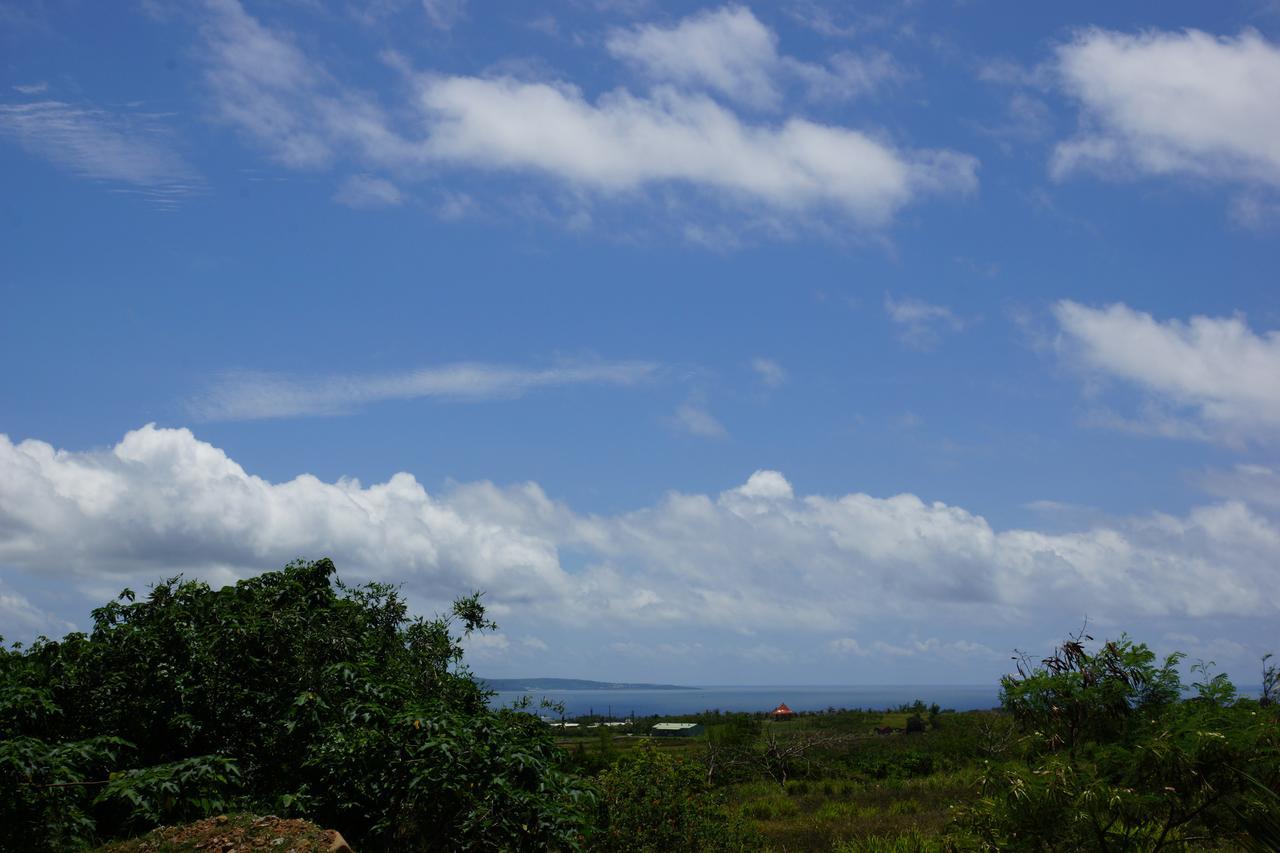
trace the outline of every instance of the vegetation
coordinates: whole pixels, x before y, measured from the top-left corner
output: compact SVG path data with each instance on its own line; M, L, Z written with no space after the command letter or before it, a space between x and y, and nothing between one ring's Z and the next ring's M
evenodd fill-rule
M410 618L396 589L379 583L347 588L324 560L290 566L220 590L176 578L160 583L141 601L128 591L93 614L93 631L0 650L0 850L74 850L183 822L193 829L157 831L113 849L185 849L174 840L241 830L264 837L275 821L338 829L357 850L834 850L843 851L1280 849L1280 718L1276 666L1264 658L1262 696L1244 697L1204 662L1192 666L1193 684L1183 685L1177 655L1162 660L1129 637L1097 644L1081 632L1039 661L1022 654L1016 673L1002 680L1002 709L959 714L919 702L888 711L828 710L789 721L717 711L677 718L704 726L700 738L648 738L654 718L617 728L594 717L576 729L552 728L523 709L496 709L462 664L461 639L490 626L477 595L461 599L445 618Z
M453 849L581 846L596 806L593 786L563 770L564 754L534 717L514 711L495 711L462 666L458 634L487 626L477 597L460 600L448 619L411 619L395 589L378 583L353 588L334 582L334 565L324 560L290 566L216 591L201 583L169 579L138 602L129 591L94 613L93 631L2 653L0 660L0 846L7 850L70 849L99 840L235 809L305 817L341 831L353 845L380 848Z
M1035 667L1025 665L1003 681L1003 704L1025 734L1021 763L988 768L981 782L982 796L961 821L987 849L1075 850L1082 849L1165 850L1229 842L1265 849L1279 849L1262 828L1277 818L1275 791L1280 790L1280 733L1274 708L1239 696L1224 675L1211 675L1209 664L1193 665L1195 696L1183 702L1175 654L1158 665L1148 647L1123 637L1090 654L1083 643L1091 638L1077 635Z

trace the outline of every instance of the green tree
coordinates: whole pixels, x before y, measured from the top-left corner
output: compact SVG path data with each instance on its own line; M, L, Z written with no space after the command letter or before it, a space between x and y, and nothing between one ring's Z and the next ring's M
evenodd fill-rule
M1280 786L1280 740L1277 715L1253 700L1240 699L1226 676L1209 676L1209 664L1196 665L1195 697L1183 701L1175 654L1158 667L1150 650L1123 637L1091 653L1085 644L1091 639L1077 634L1037 666L1025 666L1003 682L1004 708L1015 718L1023 737L1023 760L988 764L979 801L961 813L960 824L982 848L994 850L1161 850L1230 839L1244 845L1274 824L1274 802L1257 793Z
M25 823L0 825L0 845L56 847L222 810L227 804L307 816L368 848L473 849L574 848L582 843L593 807L593 790L563 771L563 754L533 716L493 709L462 663L461 637L490 627L478 594L459 600L446 618L411 618L396 588L380 583L349 588L336 580L332 562L300 562L220 589L175 577L157 585L140 601L129 591L94 612L94 631L4 652L0 659L0 800L23 804ZM34 831L55 797L65 800L72 830L49 825L44 835L7 835ZM37 788L41 780L75 782L58 788Z
M1173 653L1157 667L1154 653L1145 644L1135 643L1123 634L1119 640L1104 643L1096 652L1090 653L1085 645L1094 639L1082 632L1069 639L1034 666L1027 655L1019 653L1017 675L1006 675L1001 682L1002 707L1026 730L1040 733L1043 746L1052 752L1064 748L1072 752L1081 741L1110 741L1122 736L1132 720L1143 720L1178 700L1181 688L1177 666L1183 655Z

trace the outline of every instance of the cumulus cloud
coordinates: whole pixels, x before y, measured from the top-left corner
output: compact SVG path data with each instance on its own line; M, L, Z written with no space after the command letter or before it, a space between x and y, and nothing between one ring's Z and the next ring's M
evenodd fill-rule
M763 201L784 210L834 209L868 225L884 225L899 208L918 195L939 192L966 192L976 187L976 160L950 151L902 151L856 130L793 118L779 126L749 125L707 97L662 88L643 98L618 90L590 103L575 87L510 79L443 78L425 82L419 96L434 126L427 147L434 158L482 168L527 171L555 177L607 193L636 190L651 184L674 183L723 192L736 199Z
M782 102L788 83L794 80L807 86L809 98L836 101L865 95L907 76L890 55L882 51L863 54L839 52L825 65L804 62L779 53L777 35L744 6L727 6L694 14L669 27L650 24L613 31L607 42L608 51L615 57L634 66L651 79L690 88L705 90L758 109L776 109Z
M884 307L889 320L897 327L900 340L911 347L924 350L931 349L939 343L944 333L961 331L965 324L950 308L909 297L895 299L889 294L885 294Z
M1186 323L1176 319L1160 322L1150 315L1119 304L1094 309L1065 299L1053 308L1061 330L1060 349L1089 371L1129 383L1148 395L1155 406L1148 406L1145 416L1152 426L1169 434L1184 434L1230 441L1271 439L1280 425L1280 331L1253 332L1242 318L1194 316Z
M727 6L720 9L704 11L684 19L671 28L650 24L613 32L607 40L607 48L614 57L635 65L652 78L709 89L730 98L757 106L772 107L780 100L781 93L774 79L774 72L779 63L775 34L757 19L749 9L739 6Z
M616 29L607 40L609 53L641 70L649 79L712 92L757 109L778 109L785 95L788 81L804 82L810 97L830 101L862 96L905 77L905 72L883 51L861 55L846 52L834 55L827 65L808 63L778 53L778 36L744 6L726 6L691 15L670 27L645 24L627 29Z
M1082 106L1082 128L1077 136L1056 146L1051 163L1052 174L1060 179L1083 169L1115 174L1186 175L1209 179L1280 186L1280 111L1280 47L1251 29L1233 37L1218 37L1194 29L1178 32L1150 31L1131 35L1093 28L1085 30L1057 49L1057 68L1063 88Z
M473 401L513 398L535 390L576 385L633 386L654 377L659 367L651 362L625 361L619 362L568 363L542 368L462 362L391 374L326 376L298 379L266 373L236 373L226 375L187 404L192 415L203 420L238 420L342 414L379 401L431 398Z
M438 601L479 588L497 608L517 608L545 622L575 625L698 627L736 631L747 625L839 633L865 619L963 619L989 626L1049 612L1058 619L1152 616L1275 617L1280 599L1269 568L1280 554L1280 528L1238 500L1196 508L1183 517L1154 514L1052 535L1026 529L994 530L980 515L908 494L879 498L858 492L835 496L798 495L778 471L756 471L744 485L714 495L673 493L646 507L610 516L586 515L550 498L535 484L469 483L432 495L407 472L370 486L348 478L328 483L306 474L276 484L247 472L222 451L183 430L149 426L129 433L111 449L91 452L60 451L41 441L0 439L0 564L11 578L32 576L101 596L181 571L222 583L277 566L301 554L333 556L345 577L403 581L409 594Z
M115 112L50 100L17 104L0 104L0 136L18 144L32 154L47 159L56 165L84 178L108 183L118 190L138 193L161 207L170 207L203 186L199 174L178 154L171 134L159 116L136 112Z
M354 161L360 168L423 175L445 165L539 177L613 198L667 185L682 186L738 207L768 206L778 215L830 210L868 227L884 226L904 204L934 193L967 193L976 187L977 160L955 151L901 148L888 140L855 129L797 118L763 124L746 121L701 90L661 86L641 96L622 88L591 98L569 83L417 73L402 56L383 57L405 77L412 99L397 110L386 111L374 96L342 82L304 54L290 35L262 25L234 0L209 0L210 13L204 29L207 79L218 115L267 149L276 160L293 168L328 168L341 158ZM824 86L837 85L828 77L875 78L874 63L859 65L851 60L822 78ZM400 125L391 115L409 116Z

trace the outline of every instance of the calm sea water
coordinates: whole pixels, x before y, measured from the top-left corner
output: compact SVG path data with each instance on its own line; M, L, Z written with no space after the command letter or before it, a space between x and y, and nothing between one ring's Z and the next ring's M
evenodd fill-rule
M855 709L859 708L884 709L919 700L927 705L935 702L943 708L961 711L998 707L998 687L986 685L880 685L876 686L717 686L686 690L537 690L525 692L500 691L492 699L494 706L509 706L520 697L529 696L536 709L542 697L564 704L566 716L612 713L614 717L689 714L714 709L743 712L769 711L784 702L795 711L813 711L837 708Z

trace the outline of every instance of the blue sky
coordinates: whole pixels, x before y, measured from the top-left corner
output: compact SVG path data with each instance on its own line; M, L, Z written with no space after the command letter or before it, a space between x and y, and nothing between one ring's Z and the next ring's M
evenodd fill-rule
M1043 650L1087 619L1099 637L1127 631L1163 651L1180 649L1250 681L1280 622L1280 296L1280 9L1269 3L1064 4L1024 9L982 2L711 5L599 0L530 5L438 0L132 3L122 8L70 1L0 5L0 438L0 635L19 640L88 626L88 611L118 591L179 572L223 584L302 556L333 556L345 578L399 581L419 612L436 612L455 594L482 588L502 631L471 642L471 665L482 673L721 683L984 682L1005 670L1012 647Z

